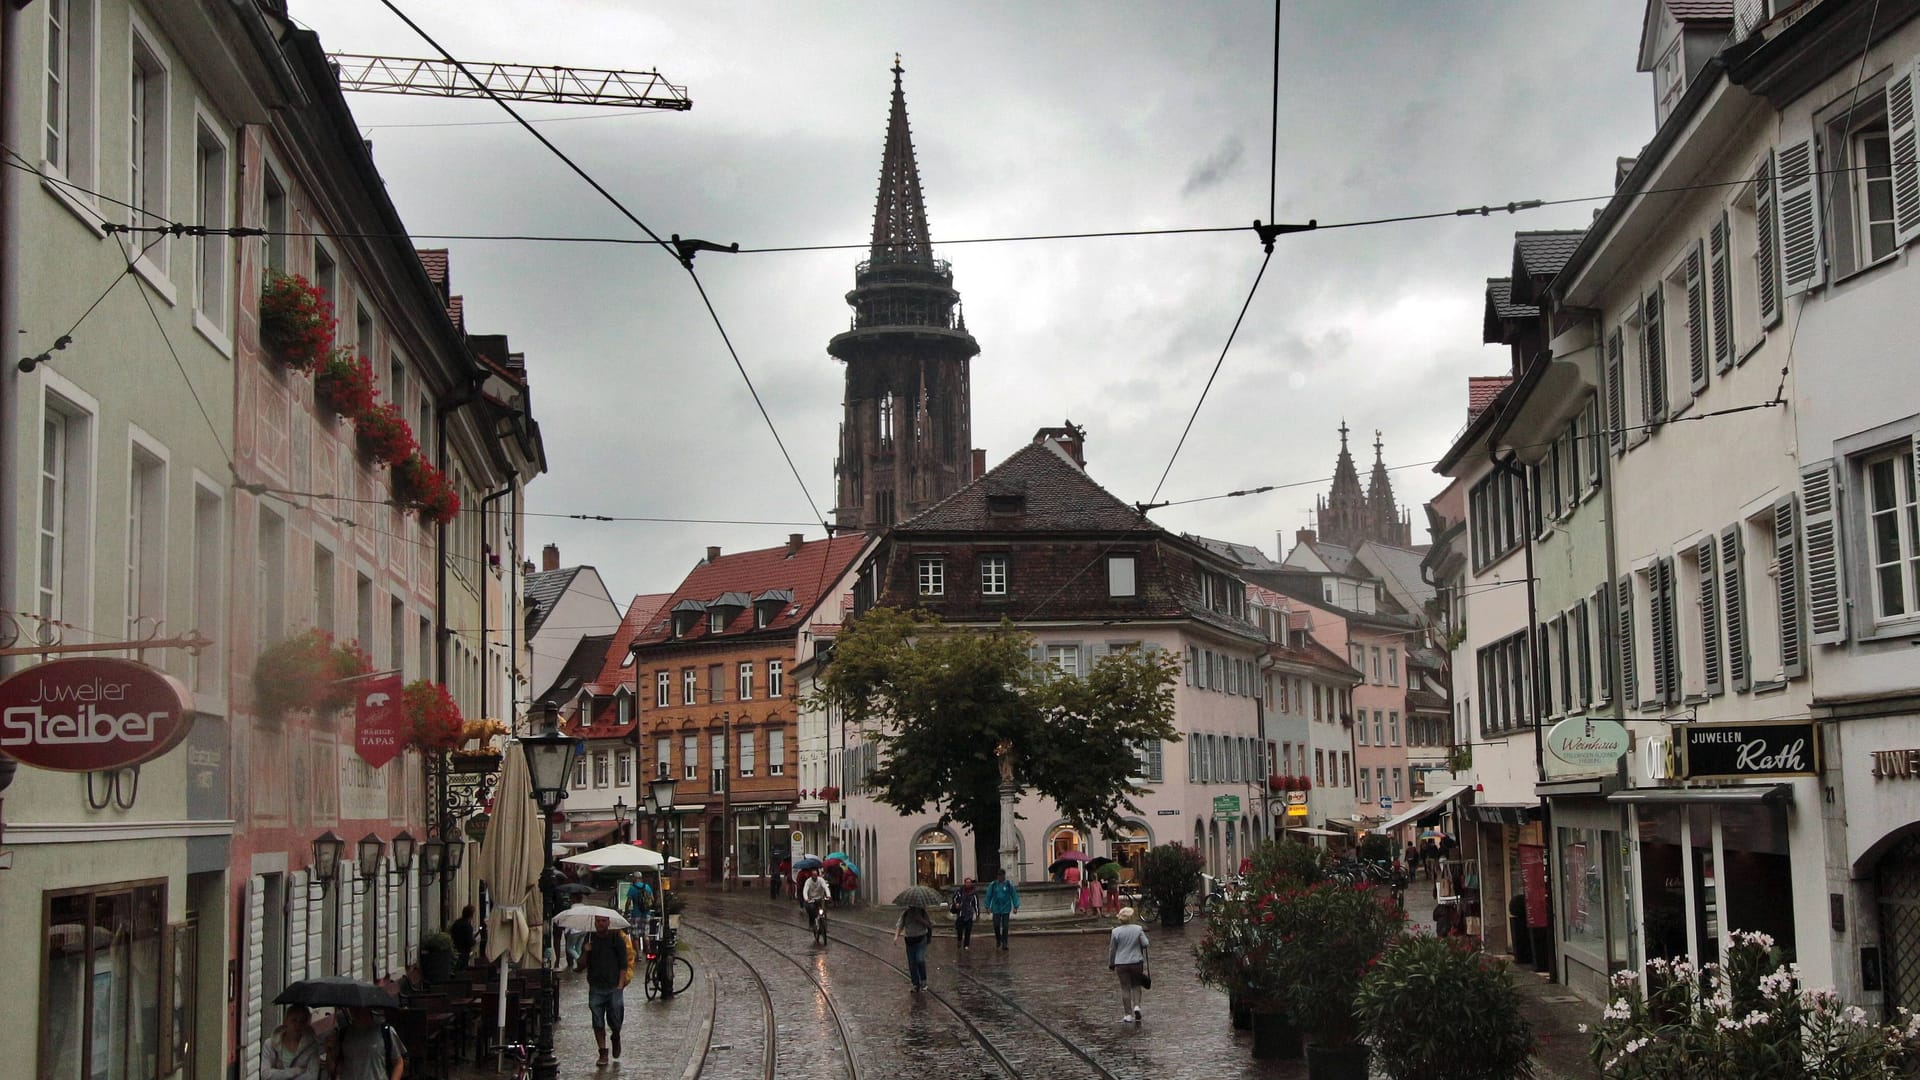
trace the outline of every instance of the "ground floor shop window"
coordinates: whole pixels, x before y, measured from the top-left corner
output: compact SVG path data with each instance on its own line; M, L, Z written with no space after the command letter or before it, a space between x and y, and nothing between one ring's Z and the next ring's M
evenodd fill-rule
M1625 907L1624 896L1609 886L1619 880L1617 850L1608 842L1619 834L1584 828L1560 828L1558 832L1561 879L1560 918L1566 944L1609 960L1609 929Z
M158 1075L163 1045L171 1034L164 1029L162 974L165 884L154 883L48 895L46 908L39 1074L42 1080L134 1080Z
M951 833L938 829L930 829L923 832L916 838L914 849L916 884L938 889L948 888L954 884L955 846Z
M1136 824L1124 824L1117 829L1112 844L1112 857L1120 864L1122 880L1133 880L1139 857L1151 846L1150 836L1145 826Z
M1789 962L1796 955L1792 897L1792 869L1787 843L1786 808L1781 804L1695 804L1683 806L1635 808L1641 852L1640 876L1645 914L1645 952L1647 959L1687 957L1697 964L1718 962L1725 936L1732 930L1767 932Z
M697 870L702 866L701 827L697 824L684 824L679 827L679 849L677 853L682 860L682 869Z

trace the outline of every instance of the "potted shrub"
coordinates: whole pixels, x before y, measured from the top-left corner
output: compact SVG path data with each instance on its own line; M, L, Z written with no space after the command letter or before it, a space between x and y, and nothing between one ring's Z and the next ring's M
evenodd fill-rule
M260 338L263 349L287 367L310 372L333 350L333 336L336 323L332 306L321 291L302 276L281 274L269 271L260 302Z
M391 402L381 402L355 417L356 441L361 454L375 462L392 466L398 465L415 455L417 444L410 427L397 406Z
M1306 1033L1309 1076L1315 1080L1367 1080L1369 1056L1353 1006L1361 981L1379 956L1404 930L1404 916L1388 899L1376 897L1371 887L1325 882L1256 899L1257 914L1275 943L1264 959L1276 983L1285 988L1285 1004L1295 1023Z
M430 985L448 981L452 978L455 956L454 942L446 931L435 931L422 938L420 959L423 974Z
M464 723L457 706L444 686L421 678L403 687L401 698L402 714L412 734L412 744L424 750L450 750L458 747L463 740Z
M1198 886L1204 861L1199 851L1176 842L1151 848L1141 854L1137 868L1143 891L1152 898L1159 912L1162 927L1173 928L1184 925L1184 909L1188 897Z
M331 351L315 374L315 399L322 408L336 415L356 420L371 410L376 402L375 376L371 362L365 355L344 348Z
M1423 936L1402 937L1391 946L1362 981L1353 1005L1376 1063L1391 1080L1513 1080L1532 1076L1533 1033L1520 1011L1520 1000L1505 964L1472 949L1463 938Z
M331 712L354 703L351 680L372 671L370 659L356 642L338 642L333 635L314 628L264 649L256 661L253 678L256 712L263 717L278 718L291 711Z
M1254 852L1246 869L1250 895L1261 902L1259 921L1250 919L1244 962L1251 968L1241 1003L1246 1017L1244 1026L1236 1015L1235 1025L1252 1028L1254 1039L1253 1053L1256 1058L1296 1059L1302 1054L1302 1036L1286 1006L1284 987L1278 983L1267 960L1279 941L1264 918L1265 905L1282 892L1298 889L1327 880L1326 856L1318 847L1290 840L1268 841Z

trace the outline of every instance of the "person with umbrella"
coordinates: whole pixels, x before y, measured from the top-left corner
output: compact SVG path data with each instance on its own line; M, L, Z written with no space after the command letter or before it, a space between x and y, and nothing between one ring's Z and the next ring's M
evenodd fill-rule
M904 938L910 979L916 992L925 990L927 983L926 957L933 929L927 907L942 904L943 899L937 891L923 886L912 886L902 892L894 902L904 908L896 924L892 940L899 942Z
M363 1005L349 1007L349 1022L335 1031L332 1053L333 1075L338 1080L402 1080L407 1065L407 1051L397 1032L377 1016L373 1008Z
M1004 950L1008 948L1010 915L1019 910L1020 900L1017 888L1007 877L1004 867L996 870L995 880L987 886L985 897L985 905L992 918L995 941L998 948Z
M624 989L631 981L634 963L632 947L626 934L613 932L610 915L599 915L594 918L593 932L584 943L581 962L588 975L589 1005L592 1025L599 1054L597 1065L604 1067L609 1064L609 1030L612 1059L621 1056L621 1033L624 1017Z
M275 1029L262 1048L260 1076L264 1080L321 1080L321 1046L311 1026L311 1010L303 1004L287 1007L282 1024Z

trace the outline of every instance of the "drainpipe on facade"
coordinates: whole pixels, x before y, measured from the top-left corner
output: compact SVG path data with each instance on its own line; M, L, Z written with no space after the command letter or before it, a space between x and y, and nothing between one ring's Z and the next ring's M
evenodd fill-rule
M482 718L488 717L488 680L486 672L489 665L490 633L488 601L484 580L485 564L481 567L480 610L482 673L480 681L479 713ZM482 498L480 508L483 531L488 505L501 498L515 494L516 485L510 481L507 486ZM514 607L510 590L503 585L503 606L509 616L508 623L512 622L511 613ZM508 586L513 582L517 574L517 561L513 561L505 576ZM514 657L509 657L510 672L516 666ZM509 696L518 697L510 689Z
M1532 721L1536 767L1536 785L1544 779L1544 741L1542 725L1545 705L1539 693L1536 587L1534 556L1534 540L1539 523L1533 519L1533 501L1526 470L1518 464L1516 451L1509 450L1503 459L1489 446L1489 459L1497 469L1513 476L1519 486L1523 510L1527 515L1526 537L1523 541L1527 621L1526 632L1529 677L1525 680L1526 694ZM1539 795L1543 858L1547 858L1553 850L1550 800ZM1557 981L1557 940L1552 898L1548 896L1546 929L1549 939L1554 939L1555 959L1551 964L1550 981ZM1539 966L1539 954L1535 949L1536 971ZM1549 864L1546 877L1550 883L1552 875ZM1488 917L1483 907L1482 918Z
M16 365L17 344L25 340L19 335L17 291L21 280L21 244L14 242L14 215L20 202L23 173L17 169L0 170L0 341L8 344L9 350L0 363L5 368L0 380L0 490L8 494L0 500L0 537L20 537L15 494L20 468L10 435L20 421L24 385L29 381ZM0 71L17 72L25 70L18 45L20 22L17 3L0 4ZM0 559L0 606L12 607L20 559ZM0 145L20 146L15 108L0 109ZM17 660L0 657L0 676L11 672Z

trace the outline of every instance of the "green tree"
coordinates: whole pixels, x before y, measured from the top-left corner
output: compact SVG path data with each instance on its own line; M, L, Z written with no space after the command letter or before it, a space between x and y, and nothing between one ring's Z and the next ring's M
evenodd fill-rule
M948 627L933 615L880 607L865 612L839 636L810 706L831 708L883 749L877 769L867 778L877 800L904 814L922 814L931 804L946 822L959 822L974 834L977 864L986 875L999 865L1000 793L1003 759L1017 794L1035 793L1056 803L1065 817L1083 829L1111 828L1121 823L1123 810L1139 812L1131 798L1146 792L1129 778L1138 771L1136 746L1180 737L1174 727L1173 689L1180 662L1159 650L1129 650L1102 657L1083 675L1064 674L1034 660L1031 637L1005 621L993 628Z

